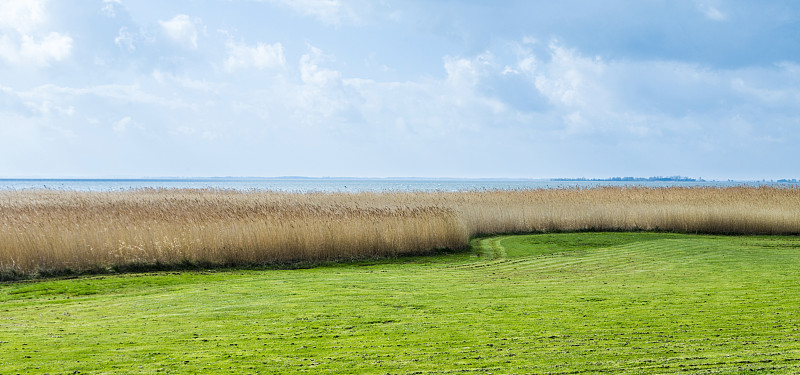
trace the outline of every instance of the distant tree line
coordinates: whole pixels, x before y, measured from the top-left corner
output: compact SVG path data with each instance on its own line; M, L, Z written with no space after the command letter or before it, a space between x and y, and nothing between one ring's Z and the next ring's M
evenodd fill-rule
M699 178L694 178L679 176L654 176L645 178L643 177L622 177L600 178L561 178L551 179L554 181L620 181L624 182L631 181L667 181L676 182L674 181L683 182L705 182L706 180Z

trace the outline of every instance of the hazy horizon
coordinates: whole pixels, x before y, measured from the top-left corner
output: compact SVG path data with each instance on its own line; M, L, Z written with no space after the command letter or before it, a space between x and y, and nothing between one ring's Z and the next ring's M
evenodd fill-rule
M327 179L334 180L338 179L345 180L486 180L553 181L561 180L566 181L610 181L616 178L632 178L638 180L644 180L654 178L684 178L714 182L748 182L771 181L799 179L795 177L782 177L755 179L716 179L700 177L684 176L631 176L577 177L484 177L425 176L388 176L374 177L352 176L106 176L78 177L74 176L44 177L16 176L8 177L0 176L0 180L124 180L233 180L264 180L297 179L322 180Z

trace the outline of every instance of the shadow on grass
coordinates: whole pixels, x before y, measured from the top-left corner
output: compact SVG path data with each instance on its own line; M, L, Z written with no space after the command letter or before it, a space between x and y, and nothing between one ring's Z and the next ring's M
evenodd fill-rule
M8 283L15 282L62 279L70 279L88 276L129 274L157 272L195 271L263 270L280 270L307 269L319 267L353 266L368 266L382 264L413 263L422 262L431 258L455 254L461 254L469 252L473 249L469 246L462 249L435 249L428 252L422 252L406 255L387 257L348 258L329 260L252 263L217 263L205 261L196 261L186 260L176 263L133 263L77 270L68 268L58 269L41 269L32 274L24 273L14 270L0 270L0 282Z

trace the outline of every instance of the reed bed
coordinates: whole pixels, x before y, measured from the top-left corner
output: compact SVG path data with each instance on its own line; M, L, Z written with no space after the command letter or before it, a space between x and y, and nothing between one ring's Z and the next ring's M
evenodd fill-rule
M377 193L290 193L202 189L149 189L114 192L84 192L44 190L0 191L0 272L8 277L24 277L62 272L80 272L134 266L175 265L185 264L246 265L330 261L427 253L436 249L466 249L471 236L499 233L604 230L655 230L696 233L744 234L800 234L800 189L767 187L690 188L605 187L588 189L548 189L508 191Z

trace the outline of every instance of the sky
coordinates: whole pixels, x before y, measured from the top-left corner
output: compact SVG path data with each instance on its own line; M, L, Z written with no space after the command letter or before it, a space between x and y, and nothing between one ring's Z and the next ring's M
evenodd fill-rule
M800 5L797 1L671 0L456 1L376 0L81 0L0 0L0 178L91 178L253 176L596 178L619 176L682 176L710 179L757 179L800 178Z

